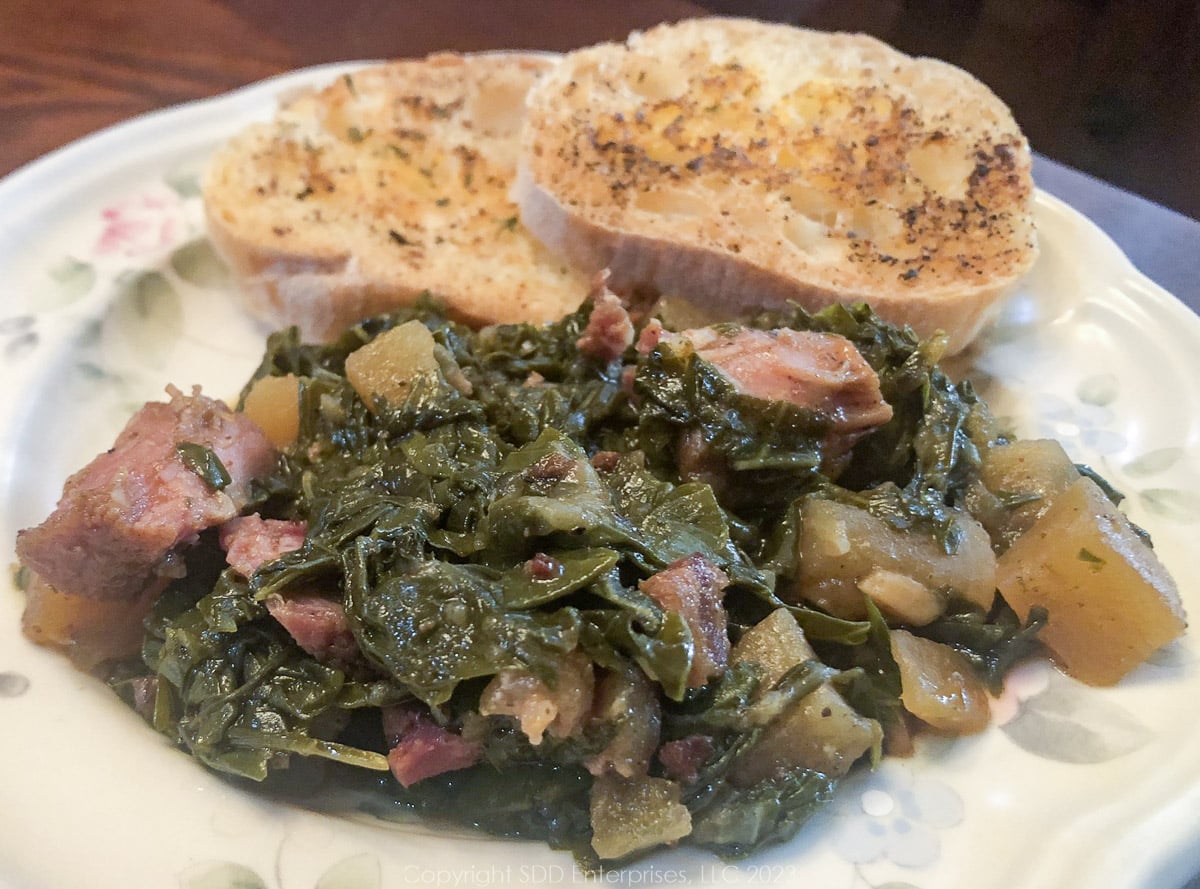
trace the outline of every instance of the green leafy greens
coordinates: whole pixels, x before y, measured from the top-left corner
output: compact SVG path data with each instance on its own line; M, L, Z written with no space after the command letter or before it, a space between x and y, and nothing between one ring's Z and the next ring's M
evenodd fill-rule
M895 418L857 443L836 473L822 459L830 419L811 407L750 397L679 338L608 363L579 350L592 305L553 324L466 329L427 304L361 323L327 346L302 344L293 329L273 334L255 377L296 376L299 438L281 453L274 472L256 481L250 509L268 518L306 523L305 544L265 562L248 578L225 566L212 534L186 554L188 575L166 590L148 621L141 665L124 665L113 684L129 699L135 686L154 690L143 712L154 727L217 771L256 781L287 779L289 761L329 762L325 781L362 784L373 812L412 810L460 819L506 836L536 837L590 859L592 777L607 770L623 781L673 780L693 825L690 840L736 856L790 837L832 793L838 776L791 763L762 780L739 780L738 764L818 687L836 688L859 714L891 731L903 723L899 681L883 617L871 606L866 621L839 617L778 593L796 573L801 498L826 497L861 506L895 527L936 536L953 552L952 511L961 511L993 434L985 410L967 384L953 384L936 365L941 348L881 322L865 308L836 307L814 315L795 307L746 319L746 326L829 332L850 338L873 368ZM769 684L752 662L721 669L702 687L692 681L710 643L687 609L648 594L647 580L695 557L724 577L722 632L736 641L774 611L785 608L822 656L804 656ZM418 376L395 403L366 404L346 374L348 355L413 318L432 332L439 373ZM1014 661L1034 649L1041 616L1022 627L1010 611L956 607L920 632L964 652L993 686ZM403 786L388 775L397 757L383 724L388 713L407 713L473 752L473 762ZM504 683L534 683L543 695L567 694L572 681L584 682L585 714L570 730L531 737L517 708L504 709ZM331 658L298 643L276 613L301 594L342 615L354 656ZM215 490L228 483L229 474L210 450L185 443L178 448L187 466ZM697 435L719 471L709 477L680 468L680 440ZM667 744L701 752L672 766ZM582 654L585 680L569 678Z

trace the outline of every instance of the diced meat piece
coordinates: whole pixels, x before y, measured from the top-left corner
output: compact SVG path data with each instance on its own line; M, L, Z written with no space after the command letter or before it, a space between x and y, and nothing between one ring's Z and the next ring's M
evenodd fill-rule
M722 454L710 447L701 428L693 427L682 432L676 441L676 458L679 474L684 481L707 483L719 499L725 496L728 488L729 476L728 464Z
M701 769L714 754L714 746L711 738L705 735L691 735L680 739L663 743L658 752L658 757L666 775L675 780L685 784L695 781Z
M260 566L276 560L282 555L299 549L304 543L307 526L305 522L264 519L255 513L248 516L235 518L223 524L219 530L219 544L226 552L227 563L245 577L250 577Z
M606 288L602 288L594 300L592 312L582 336L575 343L581 353L604 362L611 362L619 359L634 341L635 327L620 298Z
M539 552L524 563L524 571L531 579L544 581L562 576L564 569L562 563L544 553Z
M643 328L637 339L635 348L638 354L647 355L655 349L666 332L664 326L658 318L652 318Z
M591 712L594 688L594 676L591 662L582 652L574 651L564 657L559 665L555 686L551 687L525 670L512 668L503 669L486 686L480 698L479 713L484 716L503 715L515 717L532 744L539 746L546 732L557 738L566 738L577 732Z
M435 723L429 714L415 707L395 706L382 709L383 731L389 744L388 763L394 777L406 788L424 779L475 765L482 757L481 746Z
M597 722L615 725L615 734L603 750L584 761L585 768L594 776L614 774L627 778L646 774L661 735L661 707L656 689L639 667L628 663L624 670L605 672L598 681L593 705L592 718Z
M597 470L605 473L614 471L618 465L622 455L619 452L606 450L597 452L591 459L592 466Z
M722 593L730 581L723 571L699 552L673 563L665 569L640 582L638 587L666 610L680 615L692 633L695 651L688 679L689 688L702 686L725 670L729 653L726 613L722 601Z
M540 482L555 483L575 480L578 467L573 459L558 451L552 451L528 467L525 471L525 477L532 482L536 483Z
M275 594L268 596L265 603L268 611L286 630L301 648L321 663L343 669L356 665L362 658L341 603L316 593L299 593L286 596Z
M18 533L17 552L20 561L62 594L112 600L136 599L158 578L174 570L173 553L178 546L194 542L199 532L234 518L245 503L250 480L270 470L276 452L254 422L195 390L190 397L171 387L169 403L148 403L129 421L112 448L68 479L56 509L41 525ZM217 491L185 464L176 449L179 443L191 443L211 449L227 471L231 482Z
M769 331L741 328L726 333L713 328L697 328L679 334L691 342L700 357L716 366L745 394L766 400L785 401L809 408L828 418L834 434L857 436L880 426L892 418L892 408L883 400L877 375L854 345L847 338L834 334L783 329Z

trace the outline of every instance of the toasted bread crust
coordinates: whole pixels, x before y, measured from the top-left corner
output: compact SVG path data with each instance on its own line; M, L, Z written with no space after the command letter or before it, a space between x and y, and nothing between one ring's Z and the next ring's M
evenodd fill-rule
M531 90L516 192L524 225L585 272L610 267L614 290L649 290L686 297L722 314L792 299L813 309L837 301L867 301L884 316L926 335L945 330L951 352L963 348L985 323L998 299L1035 259L1029 146L1006 108L987 88L958 68L930 59L912 59L864 35L829 34L744 20L697 19L633 34L625 44L604 44L570 54Z
M223 146L211 160L204 191L209 236L234 270L250 311L272 326L297 324L306 340L325 340L360 318L407 303L427 291L442 299L453 316L470 323L552 320L575 308L586 293L588 280L547 251L521 225L509 192L514 179L525 92L555 61L543 56L498 53L463 56L445 54L362 69L283 107L272 122L251 126Z

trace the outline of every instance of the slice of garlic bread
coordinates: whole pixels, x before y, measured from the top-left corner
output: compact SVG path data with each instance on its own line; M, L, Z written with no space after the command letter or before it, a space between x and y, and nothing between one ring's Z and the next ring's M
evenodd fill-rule
M643 291L687 298L720 316L792 299L810 308L841 302L867 301L884 317L928 335L942 329L956 352L975 336L1004 292L1036 258L1029 146L1003 102L970 75L941 61L910 58L867 36L824 33L739 19L710 18L682 22L631 35L625 44L605 44L571 53L530 91L516 193L523 223L548 246L585 271L611 268L610 286L619 292Z
M362 69L282 107L273 121L249 127L218 150L206 175L204 194L210 238L235 271L250 310L271 326L298 325L307 340L325 340L360 318L412 301L426 290L443 300L454 317L470 323L552 320L575 308L587 292L589 278L573 271L527 233L509 196L515 172L527 88L555 62L542 56L498 53L462 56L445 54Z

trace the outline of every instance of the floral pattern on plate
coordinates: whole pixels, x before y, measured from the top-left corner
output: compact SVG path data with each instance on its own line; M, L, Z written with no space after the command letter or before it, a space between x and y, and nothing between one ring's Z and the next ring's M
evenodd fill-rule
M962 823L965 813L964 802L948 784L915 774L911 764L893 759L885 759L874 773L859 774L841 784L833 805L835 822L830 841L838 855L854 864L866 864L884 859L906 868L920 868L934 863L940 855L941 831Z
M271 884L251 869L239 864L230 862L208 862L190 868L180 876L181 889L267 889ZM318 876L313 889L382 889L382 880L378 858L370 853L361 853L336 862Z

